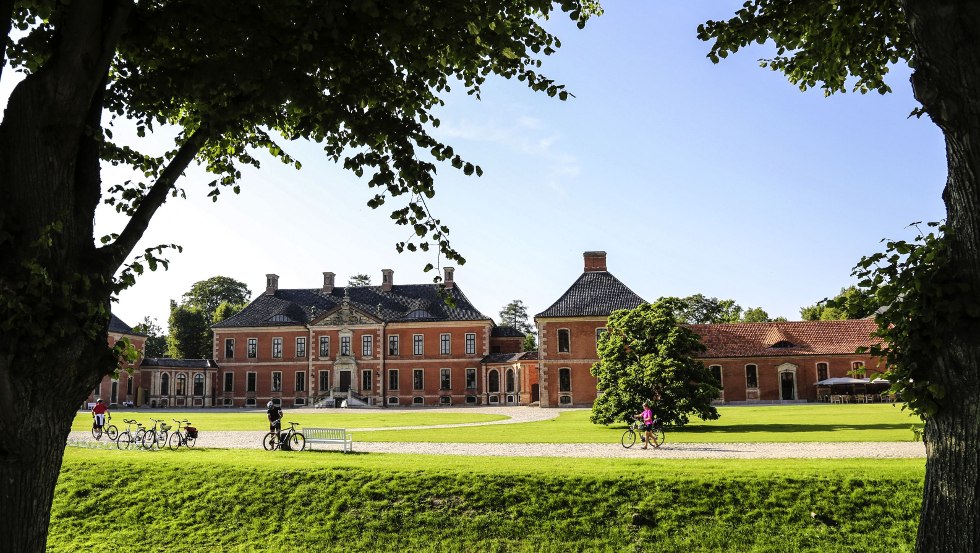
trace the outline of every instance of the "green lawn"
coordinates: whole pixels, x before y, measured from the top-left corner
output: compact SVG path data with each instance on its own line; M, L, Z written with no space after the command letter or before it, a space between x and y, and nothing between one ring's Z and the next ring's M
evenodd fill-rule
M53 505L49 551L359 551L719 551L781 552L912 551L921 495L923 460L666 460L481 458L311 452L291 454L251 451L191 450L152 452L68 448ZM830 518L831 526L812 519L811 511Z

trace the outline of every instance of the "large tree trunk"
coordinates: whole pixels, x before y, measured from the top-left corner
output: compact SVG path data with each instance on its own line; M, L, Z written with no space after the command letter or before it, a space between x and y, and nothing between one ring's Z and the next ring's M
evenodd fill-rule
M915 46L915 71L912 78L915 94L931 118L943 131L947 148L948 178L943 197L946 204L950 256L949 279L966 287L952 293L960 294L960 306L976 306L980 300L980 2L965 0L905 0L904 6ZM980 327L975 316L959 317L946 328L936 330L945 348L939 359L922 359L923 365L933 367L932 380L941 385L945 395L939 401L939 411L927 420L925 435L927 454L925 488L917 541L917 552L974 552L980 550Z

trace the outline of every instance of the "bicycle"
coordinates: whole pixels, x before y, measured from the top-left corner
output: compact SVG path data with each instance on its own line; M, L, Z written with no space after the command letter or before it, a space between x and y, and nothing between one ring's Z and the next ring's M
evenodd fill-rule
M154 424L147 429L142 441L143 448L150 450L154 447L160 449L166 445L168 440L170 427L160 419L151 419Z
M630 448L636 443L638 435L641 441L645 440L645 430L641 419L637 419L632 422L624 433L621 439L621 443L624 448ZM653 426L651 433L652 437L650 445L658 449L665 441L666 436L659 419L654 419Z
M142 441L147 430L137 421L133 419L123 419L127 426L126 430L118 434L116 441L117 447L120 449L129 449L134 443L138 447L142 447ZM138 425L135 434L131 430L131 426L134 424Z
M99 441L104 433L111 441L115 441L118 436L118 430L116 426L111 424L105 423L101 426L96 423L97 419L93 419L92 434L95 440ZM106 415L106 421L111 420L111 416Z
M266 434L263 440L263 447L268 451L272 451L279 449L301 451L305 448L305 436L294 428L300 423L294 422L290 422L290 428L282 432L272 431Z
M190 448L194 447L198 434L198 430L190 425L189 421L185 419L181 421L173 419L176 424L176 428L173 433L169 436L168 443L168 447L172 450L176 450L182 445L186 446ZM181 432L181 424L183 423L183 428L184 432Z

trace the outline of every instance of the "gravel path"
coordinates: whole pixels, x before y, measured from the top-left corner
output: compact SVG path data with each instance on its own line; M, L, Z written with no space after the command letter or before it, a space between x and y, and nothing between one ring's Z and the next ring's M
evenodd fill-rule
M651 448L643 450L640 443L628 450L617 443L543 444L378 442L357 442L357 434L377 430L392 430L392 428L349 428L354 435L354 451L362 453L399 453L477 456L551 457L608 458L658 458L669 459L692 458L727 459L829 458L925 458L925 448L921 442L765 443L671 443L668 433L668 443L657 449ZM496 424L511 424L553 419L559 415L559 410L522 407L495 407L491 408L460 408L455 411L470 413L506 414L510 419L495 422L429 426L420 428L439 428ZM202 429L197 447L227 449L260 449L265 431L211 432ZM94 441L88 432L71 432L69 443L87 444ZM319 451L339 450L339 446L316 444L314 448ZM303 409L291 409L287 418L301 418ZM368 410L352 410L348 413L373 414ZM439 412L453 412L452 407Z

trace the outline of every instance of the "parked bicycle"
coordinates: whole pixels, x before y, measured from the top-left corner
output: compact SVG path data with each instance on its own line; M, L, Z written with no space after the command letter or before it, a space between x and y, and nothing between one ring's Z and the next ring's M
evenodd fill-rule
M127 425L126 430L118 434L116 441L118 449L128 449L134 445L137 447L142 447L142 443L146 430L141 423L133 419L123 419ZM137 430L133 433L132 428L133 424L137 425Z
M102 425L97 425L97 419L93 419L92 434L95 440L100 440L103 435L107 436L109 440L116 441L118 434L118 430L116 426L108 423L108 422ZM111 420L111 416L107 416L106 421Z
M636 418L624 433L621 439L621 443L624 448L631 448L636 442L638 438L642 441L646 440L644 426L642 420ZM650 445L658 449L665 441L665 434L660 419L654 419L653 426L651 433L652 437Z
M142 441L142 444L145 449L151 449L155 447L159 449L163 448L167 443L171 426L166 424L162 419L152 419L153 425L147 429Z
M176 428L172 434L170 434L168 441L168 447L172 450L178 449L182 445L190 448L194 447L198 434L196 427L190 426L188 419L180 420L172 419L176 424ZM183 429L181 426L183 423Z
M294 428L300 424L296 422L290 422L290 428L280 432L269 431L263 439L263 447L270 452L279 449L301 451L305 448L305 436Z

